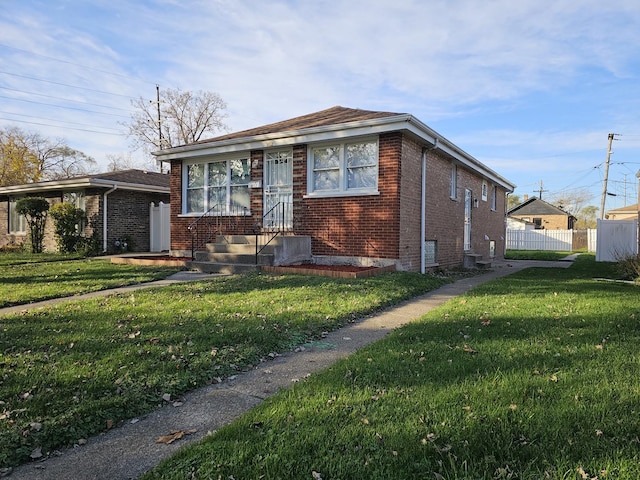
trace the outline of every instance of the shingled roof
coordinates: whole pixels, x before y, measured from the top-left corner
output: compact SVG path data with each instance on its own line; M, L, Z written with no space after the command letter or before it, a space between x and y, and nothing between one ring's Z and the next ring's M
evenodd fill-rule
M88 178L105 180L108 181L142 185L169 186L169 176L163 173L134 169L103 173L86 176Z
M516 214L521 215L570 215L569 213L543 200L536 197L532 197L524 202L508 211L508 215Z
M0 194L13 194L25 192L30 192L60 190L74 188L85 188L89 187L104 188L111 188L115 186L122 189L137 190L145 190L157 192L169 192L169 175L154 172L132 169L123 171L111 172L79 176L66 179L37 182L28 184L0 187Z
M202 144L235 139L282 132L299 130L353 122L383 118L401 115L407 115L402 113L375 111L348 108L340 106L336 106L331 108L317 112L274 123L217 137L195 142L195 144Z

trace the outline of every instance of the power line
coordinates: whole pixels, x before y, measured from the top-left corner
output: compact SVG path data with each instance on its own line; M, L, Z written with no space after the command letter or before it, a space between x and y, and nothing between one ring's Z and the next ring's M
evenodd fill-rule
M17 101L36 104L66 109L86 112L89 113L93 113L103 115L119 117L126 118L130 118L127 116L118 114L103 112L73 107L40 102L25 99L21 99L0 95L0 98L4 98L12 100Z
M3 74L28 79L61 86L80 89L97 93L127 98L131 100L135 100L135 98L130 96L126 95L103 91L86 87L79 86L56 82L35 77L3 71L0 71L0 74Z
M89 127L101 128L109 130L122 131L118 129L109 127L105 127L98 125L90 125L83 122L73 122L64 120L48 118L37 116L25 114L4 111L0 111L0 114L18 116L43 120L55 122L64 123L74 125L81 125ZM16 119L15 121L20 121Z
M126 136L126 133L116 133L104 132L93 130L76 128L72 127L59 127L61 126L37 122L23 121L24 120L11 119L0 117L0 120L30 124L58 128L64 128L70 130L82 131L87 132L107 135L116 136Z
M79 100L70 99L56 96L43 94L35 92L27 91L8 87L0 86L0 89L5 90L13 91L30 95L32 95L59 100L76 103L83 104L105 108L116 109L114 110L130 111L124 108L106 105L92 103Z
M158 82L151 82L142 78L118 73L111 71L97 68L77 63L70 61L49 56L37 53L23 49L0 43L0 47L3 47L30 54L31 55L56 61L58 62L76 66L84 69L91 70L115 76L131 79L139 80L143 82L152 84L156 84Z

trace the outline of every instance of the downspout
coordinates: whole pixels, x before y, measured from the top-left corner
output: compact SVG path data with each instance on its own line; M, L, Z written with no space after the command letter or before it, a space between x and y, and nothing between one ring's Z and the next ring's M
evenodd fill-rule
M429 147L422 147L421 168L421 200L420 239L421 265L420 270L421 274L426 274L425 249L426 225L426 170L427 152L434 150L438 147L438 138L435 138L433 146Z
M108 213L108 205L107 196L111 193L118 189L116 184L111 189L107 190L103 195L103 253L106 253L108 248L107 241L107 237L108 227L107 223Z

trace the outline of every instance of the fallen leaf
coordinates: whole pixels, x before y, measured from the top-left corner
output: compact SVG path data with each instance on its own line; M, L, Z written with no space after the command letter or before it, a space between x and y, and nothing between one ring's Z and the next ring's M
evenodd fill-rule
M594 347L598 350L603 350L603 345L597 345Z
M492 320L488 319L483 321L482 320L481 325L486 326L490 325Z
M174 430L170 431L168 435L164 435L159 437L156 441L156 443L162 443L168 445L182 438L186 435L190 435L198 431L195 429L190 430Z
M166 393L162 395L162 400L167 401L165 402L170 402L171 400L171 395L167 393Z
M469 353L473 354L478 353L478 352L468 345L466 343L463 347L463 351Z
M312 471L312 476L314 480L322 480L322 476L321 473L314 471Z
M597 428L595 432L596 436L602 436L603 434L602 430L598 429Z
M558 378L555 374L551 376L550 379L552 382L556 383L558 382Z
M113 420L109 419L106 422L106 428L109 429L113 428L114 423Z
M518 409L516 408L518 408L516 404L510 404L510 410L514 411Z

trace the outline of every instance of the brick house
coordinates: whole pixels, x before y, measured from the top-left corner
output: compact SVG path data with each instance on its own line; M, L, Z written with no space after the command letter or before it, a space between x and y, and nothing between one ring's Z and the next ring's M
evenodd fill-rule
M630 220L639 218L640 214L640 208L638 204L631 205L622 207L615 209L609 210L605 212L605 218L609 220Z
M205 220L216 224L215 235L242 235L273 230L274 225L288 237L308 238L310 251L307 260L317 263L393 266L398 270L423 271L432 267L455 267L480 259L501 258L504 252L506 196L514 187L510 182L409 114L360 110L338 107L267 125L157 152L157 161L171 162L171 254L176 256L191 255L194 227Z
M124 171L90 175L60 180L46 181L29 184L0 187L0 247L9 244L22 244L28 241L28 228L24 218L15 212L16 202L23 197L45 197L51 205L64 201L72 203L86 211L87 221L83 228L83 235L88 238L95 234L105 252L115 251L115 241L129 239L131 251L148 251L150 244L150 203L169 203L169 175L139 170ZM53 220L48 218L45 230L44 248L48 251L57 251L57 245L54 235Z
M525 201L508 211L508 216L514 218L533 223L536 229L567 230L572 230L577 219L569 213L545 201L534 196L529 198L525 195Z

